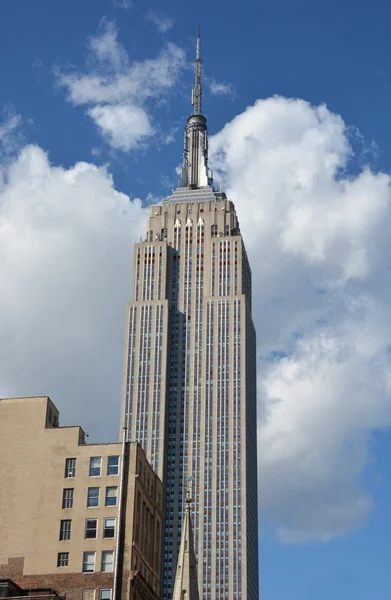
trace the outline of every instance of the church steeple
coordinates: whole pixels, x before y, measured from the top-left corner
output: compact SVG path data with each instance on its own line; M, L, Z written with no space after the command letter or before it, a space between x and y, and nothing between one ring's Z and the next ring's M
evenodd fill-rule
M193 534L191 520L191 503L190 492L187 493L185 514L182 526L181 541L178 557L177 568L174 587L173 600L199 600L199 595L197 577L197 568L194 547Z
M195 64L195 83L192 92L193 115L188 118L185 132L184 157L181 177L179 183L180 187L200 188L210 185L212 180L209 174L208 163L208 140L207 133L206 118L202 113L202 96L201 73L202 60L201 59L201 48L200 27L198 29Z

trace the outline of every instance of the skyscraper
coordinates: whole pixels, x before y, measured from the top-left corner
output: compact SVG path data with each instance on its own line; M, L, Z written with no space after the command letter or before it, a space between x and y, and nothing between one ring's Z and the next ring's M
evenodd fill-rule
M186 124L183 168L178 188L160 204L151 207L145 239L135 244L133 271L133 300L127 307L122 414L122 425L127 427L129 439L140 441L152 465L163 480L165 488L165 526L163 586L165 599L171 599L181 534L183 512L187 488L191 488L195 551L197 557L200 596L208 600L223 599L258 600L256 397L256 346L251 304L251 273L234 205L223 192L216 191L208 165L208 143L206 119L202 112L200 38L198 34L192 102L194 109Z

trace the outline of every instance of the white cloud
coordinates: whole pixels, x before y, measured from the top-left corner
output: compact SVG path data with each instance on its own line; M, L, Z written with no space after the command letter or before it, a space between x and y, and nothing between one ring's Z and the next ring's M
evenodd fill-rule
M234 96L234 86L230 83L217 82L215 79L206 78L206 82L208 85L210 90L213 95L219 95Z
M371 458L371 437L374 429L391 425L391 370L389 346L391 340L390 279L387 260L391 219L390 176L365 169L355 177L349 175L349 161L353 159L346 128L341 118L323 106L313 107L303 101L276 97L258 102L236 118L211 140L211 164L228 194L235 202L253 270L254 315L258 336L260 409L259 432L259 489L263 513L279 527L280 538L288 543L313 538L327 540L361 525L371 509L372 498L362 483L362 474Z
M146 19L152 22L157 28L160 33L165 33L171 29L175 23L175 19L167 16L161 13L159 13L149 10L146 15Z
M88 110L88 114L95 122L103 135L112 148L128 151L136 146L141 140L154 133L147 114L142 108L136 106L126 105L108 105L100 106L98 105Z
M185 66L185 56L183 50L168 42L156 58L130 62L126 49L118 42L116 26L111 22L103 20L99 34L89 39L89 56L85 72L72 71L67 73L60 71L56 72L57 83L66 89L68 101L75 105L86 105L88 114L97 126L99 131L112 146L127 151L146 141L146 137L151 136L153 128L151 124L150 103L160 101L174 85ZM118 137L114 132L119 132L122 127L123 133L122 138L129 141L125 143L117 143ZM138 115L143 119L141 124L131 116Z
M10 136L21 123L21 119L20 115L9 116L6 121L1 124L0 129L0 140L3 142Z
M92 433L99 433L101 441L117 438L120 404L124 322L126 301L130 298L133 244L145 230L146 214L139 201L116 191L108 170L86 163L79 163L68 169L51 165L46 154L38 146L26 146L12 163L1 168L0 181L0 396L49 394L62 413L62 424L80 424Z
M236 118L211 140L211 165L236 206L253 270L253 305L258 337L260 410L259 420L260 494L263 514L278 526L280 538L286 542L333 538L363 524L373 502L361 476L373 454L371 435L376 428L389 427L391 420L390 384L391 291L388 261L391 213L390 176L365 169L356 176L349 176L349 161L353 159L344 122L324 107L313 107L304 101L273 98L258 102ZM49 393L62 412L62 423L81 423L100 440L116 437L120 404L125 303L130 297L133 241L145 231L146 215L139 202L117 192L107 170L85 162L68 169L52 166L41 148L27 145L16 159L0 168L0 396ZM120 144L119 132L103 111L94 118L106 118L105 129ZM99 101L89 102L89 109L120 105Z
M21 126L22 120L20 115L16 114L10 110L5 111L5 116L4 120L0 126L0 155L5 156L10 155L17 150L22 140L21 131Z

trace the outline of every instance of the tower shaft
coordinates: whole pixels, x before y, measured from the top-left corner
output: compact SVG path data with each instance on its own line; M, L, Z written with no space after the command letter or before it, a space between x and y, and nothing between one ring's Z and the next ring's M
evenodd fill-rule
M256 411L256 352L251 300L251 273L234 205L224 194L213 189L208 175L206 118L201 114L192 114L186 124L184 163L179 187L161 203L151 207L144 240L135 244L133 268L133 298L127 309L122 416L121 426L127 426L129 439L139 441L153 467L163 480L165 489L165 515L163 600L172 600L175 573L184 527L183 510L189 479L191 484L195 555L198 568L198 588L204 600L258 600L257 476ZM196 90L200 80L200 48L198 39L196 61Z

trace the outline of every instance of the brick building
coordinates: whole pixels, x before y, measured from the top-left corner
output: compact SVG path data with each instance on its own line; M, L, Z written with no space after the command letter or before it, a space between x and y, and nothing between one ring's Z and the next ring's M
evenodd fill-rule
M147 600L156 600L159 596L160 586L163 490L161 481L150 466L140 445L135 443L86 444L84 431L79 427L60 427L58 410L48 397L0 399L0 435L1 453L0 476L0 578L10 578L23 589L51 588L71 600L123 600L143 598Z

